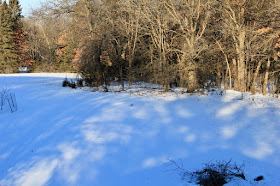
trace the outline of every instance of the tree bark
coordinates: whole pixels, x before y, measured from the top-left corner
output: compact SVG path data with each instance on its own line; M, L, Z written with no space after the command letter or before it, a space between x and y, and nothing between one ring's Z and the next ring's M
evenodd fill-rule
M233 72L234 86L234 90L238 91L239 84L238 79L238 72L237 61L234 57L232 60L233 66Z
M266 70L264 79L263 90L263 95L266 95L267 91L268 78L270 65L271 63L270 59L268 57L267 65L266 66Z
M239 36L239 40L238 57L238 91L244 92L246 91L245 74L246 67L245 62L245 51L244 53L245 46L244 44L245 40L245 31L241 30Z
M133 61L129 56L129 61L128 74L129 85L131 86L132 84L132 61Z
M256 86L258 85L256 85L258 74L262 63L263 62L259 61L257 67L257 68L253 76L253 81L250 89L253 95L254 94L256 93Z
M122 91L124 91L124 87L123 74L123 70L121 65L120 70L120 77L122 89Z
M221 65L219 62L217 65L217 71L216 82L216 86L219 87L221 86Z
M275 87L275 93L277 98L279 95L279 73L277 73L276 78L275 82L276 80Z
M199 87L198 84L196 69L192 67L192 68L189 69L188 74L188 84L187 88L188 92L194 92L195 89Z

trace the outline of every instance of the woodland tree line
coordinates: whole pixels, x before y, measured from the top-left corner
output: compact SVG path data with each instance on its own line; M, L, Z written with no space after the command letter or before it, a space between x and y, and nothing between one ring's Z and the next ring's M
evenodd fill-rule
M189 92L199 88L210 86L210 82L215 82L216 86L221 86L226 89L232 89L243 92L248 91L254 93L258 92L266 94L268 85L272 94L279 95L280 55L280 0L59 0L48 2L32 12L28 18L19 18L23 26L14 20L12 28L14 33L19 28L24 30L22 38L24 49L16 49L23 54L28 53L28 57L20 57L11 62L7 62L8 57L1 57L0 71L5 72L5 66L27 65L34 71L69 72L78 72L82 74L88 84L106 85L116 78L122 83L126 80L131 84L135 81L144 81L162 84L166 92L170 86L187 87ZM3 49L3 36L7 38L2 29L6 27L4 17L9 14L10 18L14 15L12 5L15 0L10 0L9 5L1 5L0 39L1 45L0 56L9 56ZM14 42L15 48L18 43ZM25 63L21 63L23 58Z

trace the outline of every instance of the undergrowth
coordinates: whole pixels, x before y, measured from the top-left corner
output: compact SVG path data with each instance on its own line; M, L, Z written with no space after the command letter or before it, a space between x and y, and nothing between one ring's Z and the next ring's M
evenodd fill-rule
M179 172L183 181L186 182L191 183L195 183L202 186L223 186L223 185L228 183L235 179L241 179L246 180L244 172L244 164L240 166L237 166L236 163L232 163L231 160L226 162L227 161L219 161L215 163L206 163L201 170L199 170L191 172L186 170L181 166L178 165L175 161L171 160L170 161L176 168Z

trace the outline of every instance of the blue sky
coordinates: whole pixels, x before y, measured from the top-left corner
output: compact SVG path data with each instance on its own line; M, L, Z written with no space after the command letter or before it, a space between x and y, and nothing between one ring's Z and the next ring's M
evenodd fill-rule
M35 8L39 7L39 6L41 2L45 2L47 0L19 0L20 4L22 8L22 12L24 16L28 16L29 12L30 14L31 9L35 9Z

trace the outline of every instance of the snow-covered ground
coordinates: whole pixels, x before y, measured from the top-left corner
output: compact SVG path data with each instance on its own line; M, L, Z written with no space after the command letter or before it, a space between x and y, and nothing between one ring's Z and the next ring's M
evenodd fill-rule
M7 106L0 113L0 186L16 185L29 186L52 185L111 186L171 186L190 185L180 179L180 175L168 160L173 160L183 165L186 170L193 171L201 169L204 163L230 160L240 165L244 163L245 174L247 181L236 180L226 185L280 185L280 99L265 96L244 94L243 99L240 92L228 91L222 95L197 95L181 94L177 91L168 93L144 91L139 92L139 87L134 87L134 91L104 93L100 92L93 92L86 89L73 89L60 87L64 77L75 78L75 74L18 74L14 75L0 75L0 88L7 88L17 96L18 112L11 113ZM260 175L264 175L264 180L257 183L253 179Z

